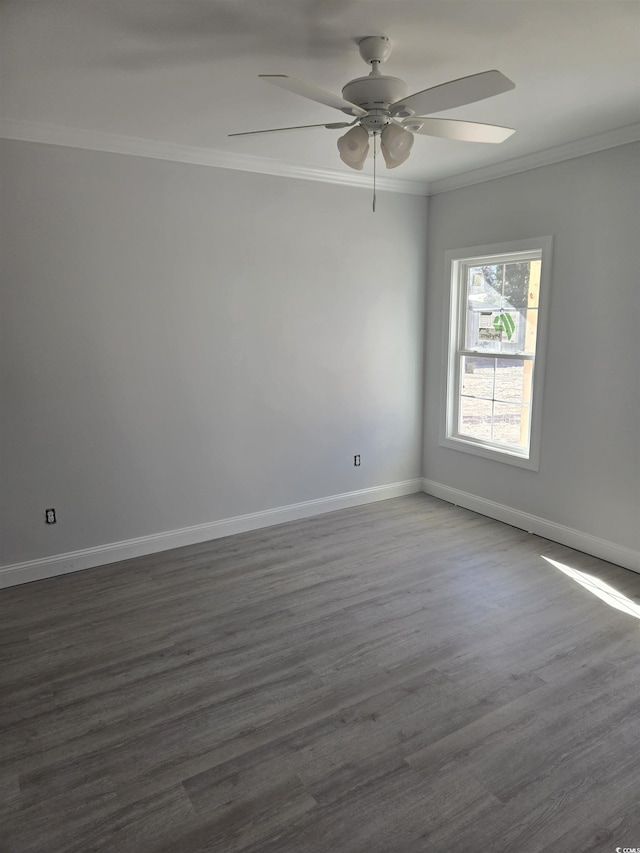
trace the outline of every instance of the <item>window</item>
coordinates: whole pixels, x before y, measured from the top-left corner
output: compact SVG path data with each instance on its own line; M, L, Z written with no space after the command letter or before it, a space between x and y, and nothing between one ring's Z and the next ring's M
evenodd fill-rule
M441 445L537 470L539 452L545 321L551 247L551 237L456 251L447 253L447 269L451 288L447 316L448 331Z

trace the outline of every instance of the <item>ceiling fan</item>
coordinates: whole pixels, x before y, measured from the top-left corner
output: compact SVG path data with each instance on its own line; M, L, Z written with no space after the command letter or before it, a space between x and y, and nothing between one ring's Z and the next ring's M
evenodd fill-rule
M311 100L333 107L354 118L351 122L337 122L233 133L228 136L243 136L320 127L331 129L351 128L337 142L340 157L350 168L362 170L369 151L369 138L373 136L375 157L375 138L380 136L380 147L387 168L394 168L406 161L412 148L415 133L448 139L475 142L500 143L516 132L511 128L473 122L430 117L432 114L489 98L515 88L515 84L496 69L460 78L407 96L407 85L402 79L381 74L380 67L391 54L391 42L386 36L370 36L359 41L360 56L372 67L369 75L352 79L343 88L341 97L304 81L285 75L258 75L265 81Z

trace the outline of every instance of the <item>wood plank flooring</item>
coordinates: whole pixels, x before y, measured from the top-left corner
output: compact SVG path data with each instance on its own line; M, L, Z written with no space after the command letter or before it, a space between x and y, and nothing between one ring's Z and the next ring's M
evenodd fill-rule
M544 556L603 581L640 605L640 576L425 495L413 495L0 591L0 853L402 853L585 853L640 846L640 620L609 605L545 560Z

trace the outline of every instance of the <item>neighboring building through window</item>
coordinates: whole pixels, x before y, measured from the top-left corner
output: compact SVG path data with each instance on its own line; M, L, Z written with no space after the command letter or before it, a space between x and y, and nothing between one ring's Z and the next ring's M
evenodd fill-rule
M551 248L551 237L536 239L456 251L447 253L447 273L450 277L451 292L448 309L448 330L443 428L441 438L442 445L536 469L539 452L546 306Z

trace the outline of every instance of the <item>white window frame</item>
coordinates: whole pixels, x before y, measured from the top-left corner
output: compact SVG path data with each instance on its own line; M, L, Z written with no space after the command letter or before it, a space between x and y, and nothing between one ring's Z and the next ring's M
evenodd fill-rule
M533 470L539 470L541 435L543 387L547 332L551 266L552 236L547 236L447 251L445 257L445 280L448 284L449 298L445 300L444 347L443 357L444 379L442 384L440 446ZM528 450L462 435L458 431L458 412L460 397L460 359L462 355L474 356L476 351L463 349L466 318L466 305L461 305L465 295L462 273L465 266L517 261L534 252L540 252L541 266L535 356L524 356L534 364L530 417L530 438ZM524 355L518 352L510 357L522 359ZM487 351L477 351L478 356L488 356Z

